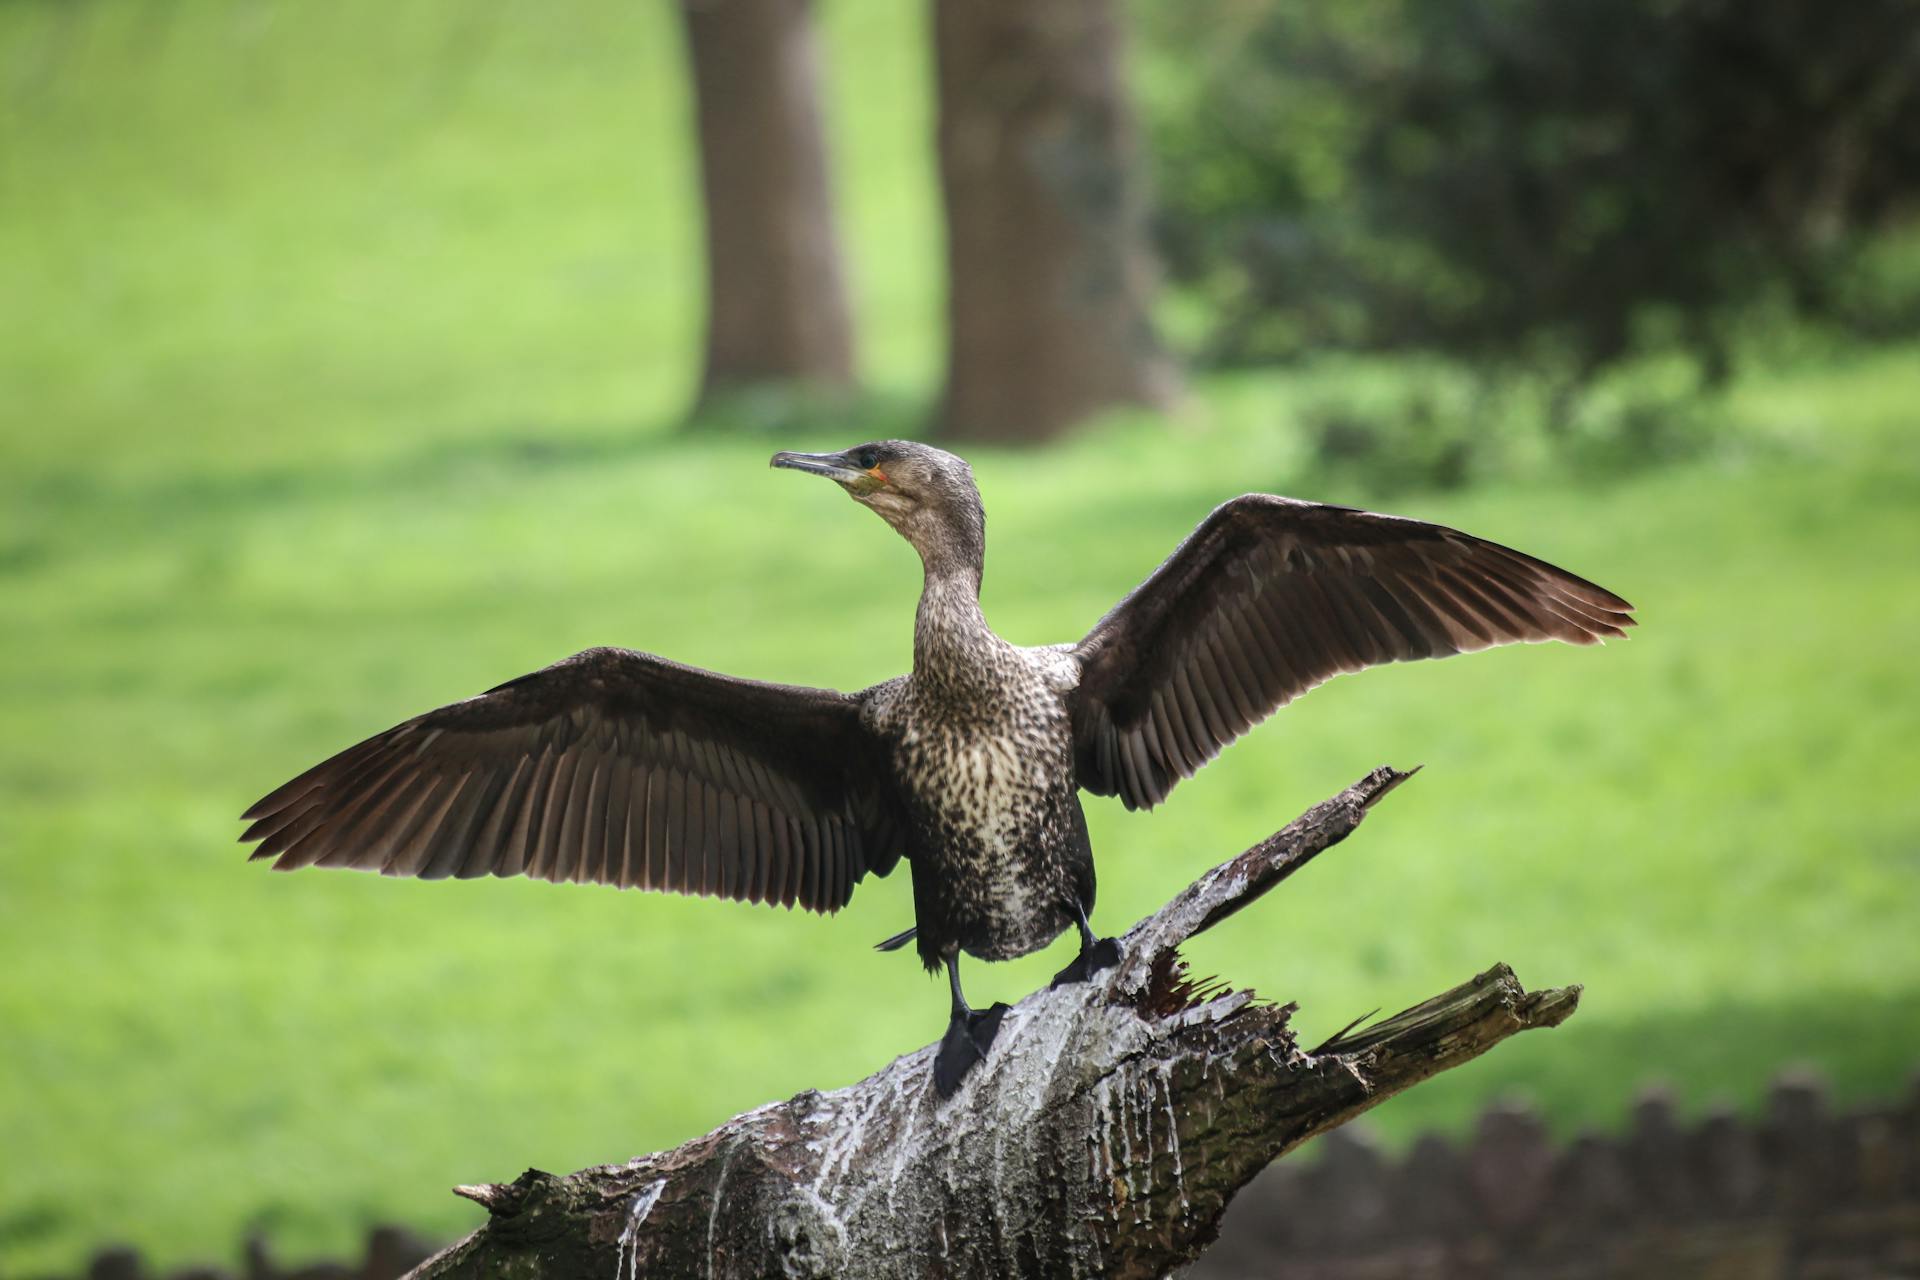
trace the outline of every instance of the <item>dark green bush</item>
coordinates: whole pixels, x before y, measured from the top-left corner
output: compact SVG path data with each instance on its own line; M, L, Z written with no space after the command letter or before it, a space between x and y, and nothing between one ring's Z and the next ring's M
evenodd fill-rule
M1862 275L1859 254L1875 232L1913 212L1920 192L1920 5L1905 0L1398 0L1195 0L1143 9L1163 248L1174 272L1217 313L1201 357L1226 364L1284 359L1312 349L1420 349L1581 386L1601 370L1650 352L1684 350L1708 384L1725 376L1736 331L1759 312L1857 320L1878 332L1911 328L1920 316L1913 294Z

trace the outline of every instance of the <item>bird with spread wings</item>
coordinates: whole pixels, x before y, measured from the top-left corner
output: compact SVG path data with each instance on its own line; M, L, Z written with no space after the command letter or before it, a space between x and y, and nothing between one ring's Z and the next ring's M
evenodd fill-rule
M306 770L250 807L243 839L278 870L337 866L419 878L514 876L679 892L835 912L866 874L885 875L905 856L913 867L923 957L949 963L956 1020L969 1016L952 961L960 949L994 957L1031 949L1077 923L1087 947L1093 876L1075 791L1119 797L1129 809L1150 808L1255 723L1330 677L1384 663L1439 658L1514 642L1592 643L1626 634L1631 606L1608 590L1526 554L1433 523L1256 493L1225 502L1077 644L1019 650L996 637L977 614L985 525L970 469L951 453L893 440L829 455L779 454L776 465L831 477L920 550L928 579L916 625L915 672L855 693L740 680L627 649L596 648L396 725ZM959 769L971 734L1000 737L1035 761L1047 795L985 786ZM978 904L993 856L1061 899L1032 929ZM946 756L909 753L908 742L947 742ZM1000 946L983 931L996 927L1023 939ZM951 928L929 923L928 914L954 914ZM953 851L978 836L971 862Z

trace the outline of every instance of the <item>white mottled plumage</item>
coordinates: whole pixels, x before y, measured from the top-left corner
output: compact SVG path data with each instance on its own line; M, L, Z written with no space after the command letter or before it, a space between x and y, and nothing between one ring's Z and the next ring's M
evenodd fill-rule
M914 671L873 691L866 701L866 721L888 746L910 815L908 857L913 869L922 958L932 968L948 945L984 959L1008 959L1040 949L1074 923L1074 903L1091 910L1094 884L1091 855L1072 775L1072 725L1066 697L1077 681L1078 667L1060 647L1027 648L1011 645L992 632L978 606L978 568L931 569L916 620ZM926 928L927 921L943 921L946 928Z

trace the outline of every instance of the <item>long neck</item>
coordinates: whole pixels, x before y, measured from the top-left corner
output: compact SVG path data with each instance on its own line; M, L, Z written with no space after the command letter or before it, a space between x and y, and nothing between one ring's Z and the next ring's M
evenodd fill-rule
M914 671L917 678L954 686L967 686L984 676L992 652L1004 644L990 629L979 603L982 563L978 541L966 548L945 544L946 554L929 554L930 549L922 549L925 579L916 617Z

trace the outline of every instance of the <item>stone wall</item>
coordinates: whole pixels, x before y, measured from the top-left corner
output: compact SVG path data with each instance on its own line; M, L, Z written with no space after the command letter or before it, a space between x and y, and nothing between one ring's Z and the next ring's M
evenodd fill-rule
M237 1272L206 1265L193 1266L168 1273L164 1280L396 1280L430 1255L436 1247L403 1228L379 1225L369 1231L359 1259L353 1262L323 1261L297 1266L278 1265L264 1241L255 1236L243 1244L241 1264ZM161 1280L137 1251L119 1246L102 1249L90 1260L84 1280Z
M1901 1104L1835 1112L1817 1078L1788 1074L1774 1083L1763 1118L1750 1120L1726 1110L1683 1124L1669 1095L1646 1093L1619 1136L1584 1135L1560 1146L1525 1106L1499 1105L1484 1113L1466 1142L1426 1136L1401 1158L1390 1159L1355 1125L1327 1134L1303 1158L1277 1164L1244 1190L1229 1209L1219 1243L1185 1274L1191 1280L1362 1280L1519 1277L1558 1280L1689 1277L1735 1280L1876 1280L1920 1276L1920 1079Z

